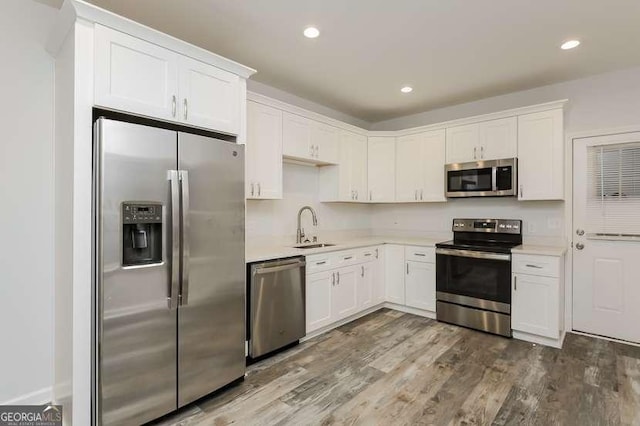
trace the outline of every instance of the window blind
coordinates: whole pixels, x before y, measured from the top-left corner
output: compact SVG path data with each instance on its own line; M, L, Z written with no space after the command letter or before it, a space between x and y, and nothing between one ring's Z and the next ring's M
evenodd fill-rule
M590 236L601 237L640 237L640 141L621 144L588 147L587 158L587 232Z

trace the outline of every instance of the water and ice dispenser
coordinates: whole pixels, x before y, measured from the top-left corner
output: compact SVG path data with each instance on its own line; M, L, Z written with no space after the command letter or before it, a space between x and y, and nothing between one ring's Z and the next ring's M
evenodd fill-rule
M162 203L149 203L123 202L121 215L122 219L122 265L127 266L146 265L160 263L162 262L162 234L163 230L162 215Z

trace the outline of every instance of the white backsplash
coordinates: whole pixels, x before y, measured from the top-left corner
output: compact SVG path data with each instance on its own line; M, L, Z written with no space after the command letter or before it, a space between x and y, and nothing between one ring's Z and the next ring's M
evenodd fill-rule
M367 235L371 228L371 216L372 206L362 204L340 203L320 203L318 197L319 172L316 167L285 163L283 169L283 178L284 184L282 200L247 200L246 230L247 240L252 244L259 244L270 239L294 243L297 226L297 212L302 206L309 205L316 211L318 220L317 228L313 227L310 212L303 212L302 225L309 237L318 234L319 240L326 241L338 234L342 237Z
M375 205L372 212L372 233L376 235L387 235L391 234L402 236L409 235L429 237L434 236L438 237L443 236L451 238L451 227L453 218L490 218L519 219L523 220L523 236L524 242L529 244L560 245L564 243L564 201L519 202L514 198L469 198L451 200L445 203Z

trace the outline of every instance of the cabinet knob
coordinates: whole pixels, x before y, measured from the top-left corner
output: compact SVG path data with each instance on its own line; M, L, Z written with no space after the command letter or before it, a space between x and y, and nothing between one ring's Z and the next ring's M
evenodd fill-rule
M576 243L576 245L575 246L577 250L583 250L585 246L583 243Z
M576 233L579 236L583 236L585 233L586 232L582 229L578 229L577 228Z

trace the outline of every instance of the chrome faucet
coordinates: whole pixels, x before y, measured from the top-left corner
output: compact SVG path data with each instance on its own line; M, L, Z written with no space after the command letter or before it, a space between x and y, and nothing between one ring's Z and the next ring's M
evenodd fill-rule
M309 210L312 215L313 225L317 227L317 218L316 213L312 207L308 206L303 206L299 211L297 217L297 230L296 243L298 244L302 243L305 236L304 230L301 226L301 216L304 210Z

